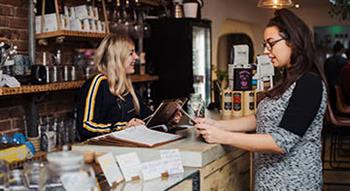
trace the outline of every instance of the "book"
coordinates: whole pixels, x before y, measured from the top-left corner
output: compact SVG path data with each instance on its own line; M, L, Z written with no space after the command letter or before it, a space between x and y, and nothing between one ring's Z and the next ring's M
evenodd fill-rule
M87 144L108 145L118 146L139 147L153 147L164 144L183 138L183 137L179 135L161 132L150 129L143 125L139 125L125 129L124 130L111 133L93 138L86 141Z

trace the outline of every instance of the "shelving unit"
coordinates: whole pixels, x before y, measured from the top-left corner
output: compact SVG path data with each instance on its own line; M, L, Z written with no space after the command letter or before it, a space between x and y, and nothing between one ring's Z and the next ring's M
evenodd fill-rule
M105 37L107 33L86 32L85 32L77 31L59 30L60 31L47 32L36 34L36 40L43 39L58 37L73 37L83 39L89 39L87 38L96 39L101 39Z
M87 45L87 48L96 47L96 43L100 42L109 32L109 23L107 13L107 8L114 4L113 1L99 0L101 1L94 0L90 1L93 5L98 7L100 11L99 18L105 22L105 30L101 32L72 31L61 28L61 20L59 14L59 0L54 0L54 4L57 23L57 31L48 32L36 31L40 33L34 35L36 42L44 48L49 49L56 45L60 46L62 51L64 49L65 43L72 45L77 44L79 48ZM38 134L36 127L37 127L38 109L38 104L47 93L58 91L78 89L84 84L84 80L76 81L54 83L39 85L25 85L15 88L10 88L6 87L0 88L0 96L23 95L28 101L26 102L25 111L29 116L27 121L29 127L30 137L36 137ZM159 79L159 76L145 75L133 75L131 80L135 83L151 82ZM137 0L136 3L138 8L145 6L160 6L160 0ZM39 10L42 17L40 22L41 30L44 28L45 22L44 18L45 12L45 1L42 1L41 11ZM66 6L74 6L85 3L88 1L78 0L67 0L65 3ZM34 28L35 26L35 19L33 14L31 18L34 22ZM79 41L85 42L88 44L78 44ZM36 51L34 45L33 52ZM35 60L35 56L31 59Z
M32 93L49 92L54 91L65 90L76 89L81 87L85 81L86 80L81 80L77 81L62 82L39 85L26 85L19 87L12 88L6 87L1 87L0 90L0 96L12 95L27 94ZM159 77L157 76L145 75L133 75L131 78L134 83L145 82L154 81L159 79Z

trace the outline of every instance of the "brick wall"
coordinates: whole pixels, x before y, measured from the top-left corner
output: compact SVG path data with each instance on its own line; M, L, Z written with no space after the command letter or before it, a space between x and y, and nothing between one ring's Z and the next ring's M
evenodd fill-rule
M15 132L24 132L24 128L25 124L24 119L29 119L29 113L28 113L30 101L30 95L18 95L14 96L8 96L0 97L0 134L7 134L11 135ZM75 101L76 91L78 90L70 90L68 91L62 91L46 93L37 94L38 97L34 98L37 102L36 106L37 106L39 116L57 116L61 117L63 116L67 116L67 113L72 113Z
M13 42L18 48L20 54L27 54L28 48L28 0L0 0L0 41ZM29 118L28 110L30 101L30 95L26 94L25 95L5 96L0 97L0 135L5 133L10 135L16 132L24 132L24 120ZM43 96L37 105L38 111L40 116L53 115L58 115L62 116L73 110L75 96L76 94L74 89L70 91L64 91L45 93L38 94L38 96ZM38 46L38 51L48 49L54 50L56 45L54 43L46 47L42 47Z
M0 41L13 42L17 46L20 53L26 53L28 46L28 0L0 0Z

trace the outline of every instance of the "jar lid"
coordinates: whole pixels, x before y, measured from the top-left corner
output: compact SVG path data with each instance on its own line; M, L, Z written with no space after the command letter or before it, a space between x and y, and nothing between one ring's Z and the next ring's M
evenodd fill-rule
M83 155L77 152L69 151L64 151L60 152L55 152L47 154L47 160L51 163L53 163L60 166L68 166L75 165L83 163L84 158Z

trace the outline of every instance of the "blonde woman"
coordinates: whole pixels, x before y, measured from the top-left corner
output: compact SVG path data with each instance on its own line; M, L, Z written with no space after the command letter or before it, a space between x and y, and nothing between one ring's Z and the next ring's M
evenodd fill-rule
M134 67L135 61L139 58L135 51L135 47L133 42L128 36L121 34L110 34L104 38L96 52L95 59L95 63L99 72L96 76L86 81L82 88L80 93L81 101L78 105L78 124L77 129L79 133L81 140L85 140L98 135L107 133L136 125L141 125L145 123L141 120L151 114L151 110L140 101L140 97L136 94L129 76L135 72Z

